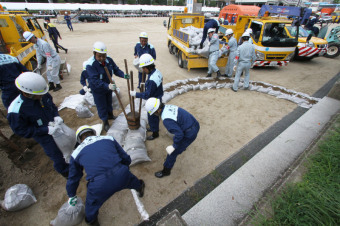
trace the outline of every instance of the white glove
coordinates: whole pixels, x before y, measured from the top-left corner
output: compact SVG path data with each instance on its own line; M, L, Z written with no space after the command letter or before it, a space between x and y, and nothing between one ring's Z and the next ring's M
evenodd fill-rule
M58 127L48 126L48 134L51 135L52 135L56 132L57 128Z
M56 125L61 125L63 123L63 119L59 116L55 116L57 117L54 117L54 121Z
M76 196L69 198L68 203L70 204L68 205L75 206L77 203L77 196Z
M233 67L233 71L236 71L237 66L236 65Z
M136 91L130 91L130 95L134 97L136 97Z
M113 91L116 90L116 86L117 85L113 84L110 83L108 87L109 89Z
M209 46L212 44L209 42L208 45Z
M52 66L48 66L47 69L48 71L52 71L53 67Z
M167 147L166 150L169 155L174 151L175 151L175 148L171 145Z
M90 91L87 89L90 89L86 86L83 86L83 90L86 92Z

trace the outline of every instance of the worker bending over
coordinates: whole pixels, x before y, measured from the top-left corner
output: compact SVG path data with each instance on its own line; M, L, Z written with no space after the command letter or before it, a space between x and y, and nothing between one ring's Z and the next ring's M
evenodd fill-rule
M219 29L220 24L223 24L223 18L218 19L220 20L213 19L209 20L204 26L202 39L200 43L200 49L204 48L203 47L203 45L207 37L208 31L208 30L212 28L216 30L215 31L217 34Z
M71 156L70 163L70 171L66 186L67 193L69 197L69 204L73 206L77 203L77 199L76 192L83 174L85 168L87 184L87 191L85 209L85 222L91 225L99 225L98 218L98 213L100 208L104 203L108 199L117 192L126 189L135 189L138 193L139 197L143 197L144 193L145 183L130 172L129 167L131 161L130 157L114 139L112 136L95 136L96 132L91 126L80 126L76 133L77 140L80 144L74 151Z
M162 83L163 81L163 77L161 73L158 69L155 68L154 60L152 56L149 54L143 54L140 58L140 63L139 67L142 68L143 72L148 75L147 82L146 80L145 87L145 91L141 93L137 93L136 91L130 91L130 95L135 97L137 98L141 98L146 100L152 97L153 97L157 98L161 100L162 97L164 92L163 91L163 87ZM159 116L148 114L148 120L150 128L148 131L153 133L152 134L151 136L147 137L147 140L153 140L159 137Z
M103 121L103 129L107 132L110 126L108 120L117 118L113 115L112 98L112 91L116 90L116 84L111 84L104 67L106 66L111 77L114 73L118 77L127 79L130 77L124 74L115 63L112 58L107 56L107 49L106 45L102 42L95 42L93 46L93 56L87 61L86 72L87 70L89 84L91 89L100 119Z
M163 165L163 170L155 173L155 176L159 178L170 175L172 169L176 161L177 156L186 150L186 149L196 138L200 128L198 121L188 112L181 108L174 105L164 105L159 99L155 98L151 98L146 101L145 107L149 114L152 115L154 114L160 116L166 129L172 134L174 134L173 140L173 144L166 148L167 156L165 161Z
M65 51L66 55L68 51L69 50L61 46L58 42L58 36L61 40L62 39L60 34L55 25L51 23L49 18L47 17L46 16L45 20L47 23L47 30L49 34L49 36L53 43L57 53L59 53L59 48Z
M15 84L15 79L22 73L28 71L25 66L21 64L17 58L7 54L0 54L0 87L2 95L1 96L3 104L7 110L11 103L20 93Z
M39 38L35 37L33 33L26 31L23 33L23 37L28 41L36 45L34 45L34 46L36 50L37 64L38 62L37 69L41 70L44 58L46 58L46 67L47 73L46 73L49 84L49 90L53 90L54 92L58 91L62 88L60 84L59 74L61 61L59 56L52 48L47 42Z
M237 92L240 78L242 72L244 71L245 75L243 86L244 89L249 89L249 70L256 60L255 49L254 45L248 42L250 35L246 32L242 34L243 44L238 47L236 52L234 71L236 70L236 73L234 82L232 87L230 88L235 92Z
M134 54L135 58L139 57L139 58L144 54L149 54L154 58L152 59L156 60L156 52L154 47L152 44L148 43L148 34L145 32L141 32L139 36L140 42L137 43L134 49ZM138 72L138 87L136 88L140 88L140 84L142 80L142 72Z
M229 55L227 64L225 70L225 75L223 76L230 77L228 78L232 77L234 64L234 60L236 55L237 47L237 42L235 38L233 36L233 30L231 29L227 29L225 34L228 39L228 44L227 48L229 51Z
M219 69L216 64L218 60L219 54L219 38L217 34L215 34L215 29L213 28L211 28L208 30L209 50L208 69L208 73L207 77L211 77L212 76L212 72L216 72L217 74L217 78L220 78L221 76Z
M66 163L62 153L56 144L52 136L56 131L56 127L50 125L50 122L54 122L55 124L59 124L63 123L63 119L58 115L58 109L53 102L53 98L48 92L48 86L44 79L41 75L31 72L23 72L15 81L16 87L20 90L21 94L13 101L9 107L7 116L10 126L14 133L22 137L28 138L32 138L42 146L46 154L54 163L55 170L63 176L67 178L69 170L69 165Z
M91 90L88 86L88 75L86 69L87 61L84 61L83 64L83 70L81 74L80 81L80 82L83 87L79 92L81 95L85 95L86 92L91 92Z

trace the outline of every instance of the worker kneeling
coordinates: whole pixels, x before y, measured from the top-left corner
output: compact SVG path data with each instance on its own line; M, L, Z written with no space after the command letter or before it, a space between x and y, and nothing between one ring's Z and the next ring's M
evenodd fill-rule
M219 69L216 64L219 56L219 38L217 34L215 34L215 30L214 28L210 28L208 31L208 36L209 44L208 42L209 47L209 51L208 68L208 73L207 77L211 77L212 72L216 72L217 74L217 78L221 77L221 75Z
M186 150L186 149L196 138L200 128L199 122L190 113L179 107L174 105L165 105L161 103L159 99L155 98L149 98L146 103L145 107L147 111L150 115L154 114L161 117L164 125L169 132L174 135L173 144L166 148L167 154L166 160L163 165L164 166L163 170L155 173L155 176L159 178L170 175L171 170L175 164L177 156Z
M86 172L87 188L87 194L85 208L85 221L91 225L99 225L97 217L99 209L113 194L124 189L134 189L138 192L139 197L143 197L145 184L129 171L129 166L131 162L131 158L111 136L95 136L96 132L92 127L85 125L79 128L76 133L77 140L80 144L74 152L72 153L70 163L70 171L66 187L67 193L69 197L69 204L73 206L77 203L77 198L76 193L79 183L79 182L83 175L83 168Z

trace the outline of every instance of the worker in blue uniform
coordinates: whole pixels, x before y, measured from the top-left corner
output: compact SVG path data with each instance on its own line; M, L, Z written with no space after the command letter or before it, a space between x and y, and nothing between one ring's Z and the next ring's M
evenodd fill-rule
M204 48L203 47L203 45L207 37L208 31L210 28L214 28L215 29L215 33L217 34L219 29L220 24L223 24L223 18L218 19L220 20L213 19L209 20L204 26L203 32L203 36L201 41L200 44L200 49Z
M143 54L140 59L140 63L139 67L142 68L144 73L149 75L145 84L145 92L139 93L135 91L130 91L130 95L135 97L137 98L141 98L146 100L152 97L153 97L157 98L161 100L162 97L164 92L163 91L163 87L162 83L163 81L163 77L161 73L158 69L155 68L154 60L152 56L149 54ZM152 135L148 136L146 140L153 140L159 137L159 117L155 115L152 115L148 114L148 120L150 128L147 132L152 132Z
M69 170L69 165L66 163L62 153L56 144L52 136L56 131L58 127L54 126L63 122L63 119L59 116L57 108L53 102L53 98L48 92L48 86L44 79L41 75L31 72L24 72L14 81L21 93L9 106L7 118L11 128L15 134L27 138L32 138L42 146L46 154L54 163L55 170L63 176L67 178ZM51 124L52 121L54 125Z
M156 52L154 47L152 44L148 43L148 34L145 32L141 32L139 36L140 42L137 43L134 49L134 54L135 58L139 57L139 58L144 54L149 54L154 58L152 59L156 60ZM140 88L140 84L142 81L142 72L138 72L138 87L136 88Z
M70 31L73 31L73 26L72 25L71 18L68 14L68 12L65 12L64 18Z
M112 98L112 91L116 90L116 84L111 84L109 79L104 68L105 65L109 71L111 78L113 74L119 77L127 79L130 77L124 74L115 63L112 58L107 56L107 50L106 45L102 42L95 42L93 48L93 56L88 59L86 69L88 76L88 80L90 88L94 98L94 101L96 105L99 117L103 122L103 129L107 132L110 126L108 120L117 118L113 115Z
M228 44L227 48L229 52L229 55L227 64L225 70L225 77L232 77L234 64L234 60L236 55L237 47L237 41L233 36L233 30L231 29L227 29L225 34L228 39Z
M216 72L217 74L217 78L220 78L221 76L217 63L219 56L219 38L217 34L216 35L215 30L214 28L210 28L208 31L208 36L209 44L208 42L209 47L209 51L208 68L208 73L207 77L211 77L212 76L212 72Z
M6 109L8 109L8 108L11 103L20 93L16 86L15 85L15 79L22 73L28 71L25 66L21 64L17 58L7 54L0 54L0 88L2 93L1 98L2 98L2 102Z
M235 78L233 85L231 88L234 92L237 92L238 88L238 86L241 74L243 72L245 73L245 77L243 85L243 89L247 90L248 88L249 90L249 71L252 66L256 60L255 49L254 45L249 42L248 41L250 37L249 33L247 32L246 32L242 34L243 44L238 47L236 53L235 59L234 62L235 66L234 67L234 71L236 71Z
M80 127L76 133L77 140L80 144L74 151L71 156L70 163L70 171L66 186L66 188L69 199L68 203L74 207L77 202L76 192L83 174L83 170L85 168L87 184L87 192L85 208L85 221L90 225L99 225L98 218L98 213L100 208L104 203L108 199L117 192L126 189L135 189L138 193L139 197L143 197L144 193L145 183L130 172L129 167L131 161L130 157L114 139L112 136L95 136L96 132L92 127L86 125Z
M319 18L321 14L319 12L314 15L316 16L313 16L310 18L305 26L306 29L312 31L315 37L317 37L319 33L319 28L314 25L319 22Z
M53 43L57 53L59 53L59 48L65 51L66 54L68 51L69 50L61 46L58 42L58 36L61 40L62 39L60 34L55 25L51 23L49 18L47 17L46 16L45 20L47 23L47 29L50 38Z
M84 87L78 92L82 95L85 95L86 92L91 92L91 90L88 86L88 75L86 69L87 61L84 61L83 64L83 70L81 74L80 80L80 84Z
M190 113L183 109L177 106L173 105L164 105L159 99L155 98L151 98L146 101L145 107L149 114L155 114L161 117L163 121L164 126L170 133L174 135L173 140L173 144L168 146L166 149L167 155L166 159L163 165L163 170L155 173L155 176L159 178L170 175L172 169L176 161L177 156L184 152L187 148L196 138L200 128L199 122Z
M37 65L37 69L41 70L43 61L46 57L46 69L47 73L46 74L49 84L49 90L53 90L53 92L59 91L62 88L60 84L59 73L61 61L59 56L52 48L49 44L49 43L41 39L36 37L33 33L26 31L23 33L23 37L27 40L26 41L33 43L36 50Z

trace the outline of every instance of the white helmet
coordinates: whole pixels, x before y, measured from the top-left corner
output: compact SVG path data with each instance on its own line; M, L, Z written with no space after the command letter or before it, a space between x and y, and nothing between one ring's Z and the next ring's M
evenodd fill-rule
M252 34L252 30L253 29L249 28L248 29L247 28L245 32L249 32L247 33Z
M217 30L214 28L209 28L207 33L210 34L208 33L214 32Z
M158 109L160 105L160 100L156 98L152 97L153 98L150 98L146 101L145 106L146 111L151 115L155 113Z
M148 34L145 32L141 32L139 36L139 38L147 38L148 40Z
M231 29L227 29L225 33L225 35L228 35L233 34L233 30Z
M81 144L81 138L80 140L81 135L87 132L92 131L95 135L96 133L96 132L93 128L93 127L86 125L79 127L76 132L76 138L79 144L80 142Z
M69 12L65 12L65 15L69 14L67 13Z
M143 54L139 59L139 67L141 68L149 65L154 64L154 60L152 56L149 54Z
M83 70L86 70L87 62L88 61L84 61L83 64Z
M15 81L16 87L20 90L26 93L36 95L43 95L47 93L49 89L47 84L44 78L40 75L36 73L30 72L24 72L17 77Z
M23 36L27 42L28 41L34 36L34 34L28 31L25 31L23 34Z
M99 41L95 42L93 46L93 50L94 52L103 53L107 53L107 48L105 44L102 42Z
M250 34L248 32L244 32L241 37L250 37Z

